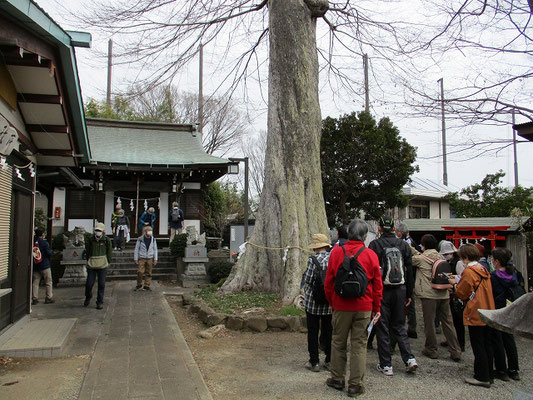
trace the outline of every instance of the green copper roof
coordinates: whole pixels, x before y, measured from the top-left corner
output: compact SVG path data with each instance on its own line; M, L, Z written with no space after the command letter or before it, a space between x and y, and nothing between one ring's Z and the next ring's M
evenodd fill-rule
M101 163L122 164L167 165L204 165L227 164L231 163L229 160L210 155L205 152L201 144L200 133L195 131L192 125L185 125L122 121L86 118L92 158L91 162Z

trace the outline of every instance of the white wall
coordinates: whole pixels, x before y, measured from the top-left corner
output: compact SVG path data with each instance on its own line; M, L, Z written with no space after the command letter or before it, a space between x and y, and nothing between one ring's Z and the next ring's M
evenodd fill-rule
M114 192L112 191L106 191L105 194L105 202L104 217L104 221L97 221L100 222L104 222L104 223L106 227L106 233L111 234L112 230L111 223L111 217L114 210Z
M437 219L441 218L440 213L439 201L435 201L431 200L429 204L429 218L432 219Z
M441 218L445 219L449 219L450 217L450 206L448 202L446 201L442 201L441 204Z
M159 235L169 235L168 224L168 216L169 212L168 205L168 192L160 192L159 213Z
M65 217L66 190L62 187L55 187L53 195L53 209L52 211L54 214L56 206L61 208L61 217L58 219L53 218L52 225L52 234L55 235L64 231Z

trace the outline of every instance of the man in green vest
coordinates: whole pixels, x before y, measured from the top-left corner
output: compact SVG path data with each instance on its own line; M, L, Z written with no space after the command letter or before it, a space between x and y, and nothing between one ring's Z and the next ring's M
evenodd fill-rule
M85 291L85 298L84 307L88 306L92 297L92 290L97 277L98 279L98 288L96 306L97 309L102 309L105 286L105 282L107 273L107 268L111 262L113 249L111 240L105 234L105 225L102 223L96 223L93 236L86 242L87 276Z

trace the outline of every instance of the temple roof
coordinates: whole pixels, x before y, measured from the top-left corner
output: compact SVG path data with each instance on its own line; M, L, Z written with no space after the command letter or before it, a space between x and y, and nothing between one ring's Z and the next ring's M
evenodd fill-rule
M205 165L219 166L230 164L230 160L207 154L202 147L200 133L196 131L195 126L191 124L175 124L110 120L87 118L87 124L92 164L132 164L178 166Z

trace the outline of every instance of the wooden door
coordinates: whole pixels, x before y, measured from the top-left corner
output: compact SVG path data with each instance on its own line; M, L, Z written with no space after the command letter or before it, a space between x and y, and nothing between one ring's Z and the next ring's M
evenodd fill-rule
M31 276L32 234L32 195L15 189L13 194L14 198L13 217L13 231L11 271L11 286L13 290L11 300L11 309L12 321L16 321L29 312L30 296L30 290L32 278Z

